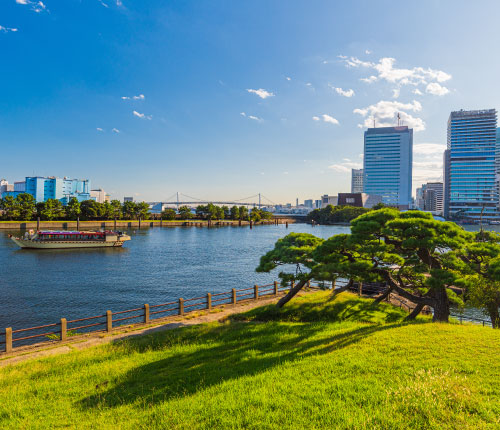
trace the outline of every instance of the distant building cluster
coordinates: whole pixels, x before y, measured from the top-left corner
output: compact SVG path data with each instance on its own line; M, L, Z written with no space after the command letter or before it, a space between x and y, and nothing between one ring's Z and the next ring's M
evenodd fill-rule
M103 203L110 200L110 196L102 189L97 189L91 190L89 179L80 180L80 179L49 177L32 176L34 177L26 177L24 181L10 184L4 179L0 180L0 199L9 196L16 197L23 192L32 195L37 203L46 201L50 199L60 200L65 205L74 197L80 202L87 200L94 200L100 203Z

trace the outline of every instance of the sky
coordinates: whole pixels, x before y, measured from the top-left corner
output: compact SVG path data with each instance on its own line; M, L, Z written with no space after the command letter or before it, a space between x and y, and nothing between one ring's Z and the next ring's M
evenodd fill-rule
M350 168L362 167L363 131L369 126L395 125L398 111L403 122L414 129L414 160L413 187L442 177L442 153L446 144L446 123L451 110L499 108L500 30L497 23L500 12L500 1L401 1L263 1L59 0L0 0L0 176L14 182L30 175L89 178L93 188L103 188L116 199L134 195L137 200L162 201L177 193L208 200L236 200L262 193L264 202L284 203L350 191Z

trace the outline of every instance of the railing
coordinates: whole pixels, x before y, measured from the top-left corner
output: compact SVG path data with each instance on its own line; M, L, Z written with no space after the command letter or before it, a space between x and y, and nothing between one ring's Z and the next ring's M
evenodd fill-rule
M4 333L0 333L0 352L10 353L16 345L23 346L37 344L39 340L45 342L66 341L68 337L96 332L111 332L115 328L133 323L140 323L147 324L153 321L175 316L182 316L192 312L204 310L210 311L214 308L225 305L234 305L241 301L254 300L265 297L275 296L289 289L290 285L282 285L275 281L269 284L240 289L233 289L227 292L218 293L185 299L181 298L171 302L153 305L146 304L136 308L113 312L109 310L104 314L89 317L70 320L61 317L60 322L32 327L13 330L11 327L6 328Z

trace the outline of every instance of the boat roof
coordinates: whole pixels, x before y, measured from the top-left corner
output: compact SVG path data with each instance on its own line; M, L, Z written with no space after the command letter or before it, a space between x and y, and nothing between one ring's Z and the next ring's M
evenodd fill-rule
M101 235L110 233L115 234L115 232L109 231L103 231L105 232L97 231L39 231L39 234L51 234L55 235L59 234L63 235L74 234L72 235L92 234L96 234Z

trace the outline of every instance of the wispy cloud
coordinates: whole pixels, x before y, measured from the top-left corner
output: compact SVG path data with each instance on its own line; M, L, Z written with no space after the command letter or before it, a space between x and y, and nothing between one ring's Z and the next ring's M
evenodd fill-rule
M394 58L387 57L381 58L378 62L364 61L357 58L340 55L339 58L348 68L364 68L376 71L378 75L372 75L361 80L368 83L372 83L378 80L400 85L427 86L431 85L430 89L428 93L436 95L442 95L449 91L449 90L440 84L451 79L452 75L440 70L429 68L420 67L406 68L400 68L395 66L396 62Z
M103 132L104 130L102 128L98 127L95 129L100 132Z
M291 81L291 78L287 76L284 78L288 81Z
M0 32L6 33L9 32L17 32L18 30L17 28L13 28L5 27L0 25Z
M133 113L133 115L141 119L151 120L152 119L152 115L145 115L144 113L140 113L134 110Z
M419 102L415 100L411 103L403 103L395 101L384 101L382 100L375 104L368 106L365 108L358 108L353 110L353 113L358 114L365 118L364 123L357 126L362 127L372 127L374 119L376 121L376 125L380 127L393 126L396 124L396 119L398 112L403 124L417 131L425 130L425 123L421 118L415 117L405 111L419 112L422 110L422 106Z
M344 97L350 98L351 97L355 95L355 93L353 89L351 89L345 90L339 87L336 87L331 84L328 84L328 86L332 89L338 94Z
M113 128L112 131L113 132L118 134L119 132L120 134L120 130L116 128Z
M102 0L98 0L98 1L103 7L108 8L109 8L109 5L107 4Z
M263 121L262 118L260 118L256 116L252 115L248 115L244 112L241 112L240 115L244 117L258 122L262 122Z
M22 0L15 0L17 4L30 6L31 10L37 13L45 12L49 12L49 11L46 6L42 1Z
M342 161L328 166L328 168L337 172L348 173L350 173L352 168L357 169L362 168L362 163L360 162L354 162L347 158L346 158Z
M336 125L339 125L339 121L335 118L327 114L322 114L321 117L317 116L313 116L312 119L315 121L321 121Z
M251 93L255 94L260 97L260 98L265 99L269 97L273 97L275 94L264 89L261 88L256 90L254 89L247 89L248 92Z
M145 96L142 94L135 96L128 97L130 96L122 96L121 99L124 100L145 100Z
M431 181L437 181L442 179L443 171L443 153L446 148L446 144L428 143L422 143L420 144L414 144L413 149L413 182L414 188L418 187L422 184Z

